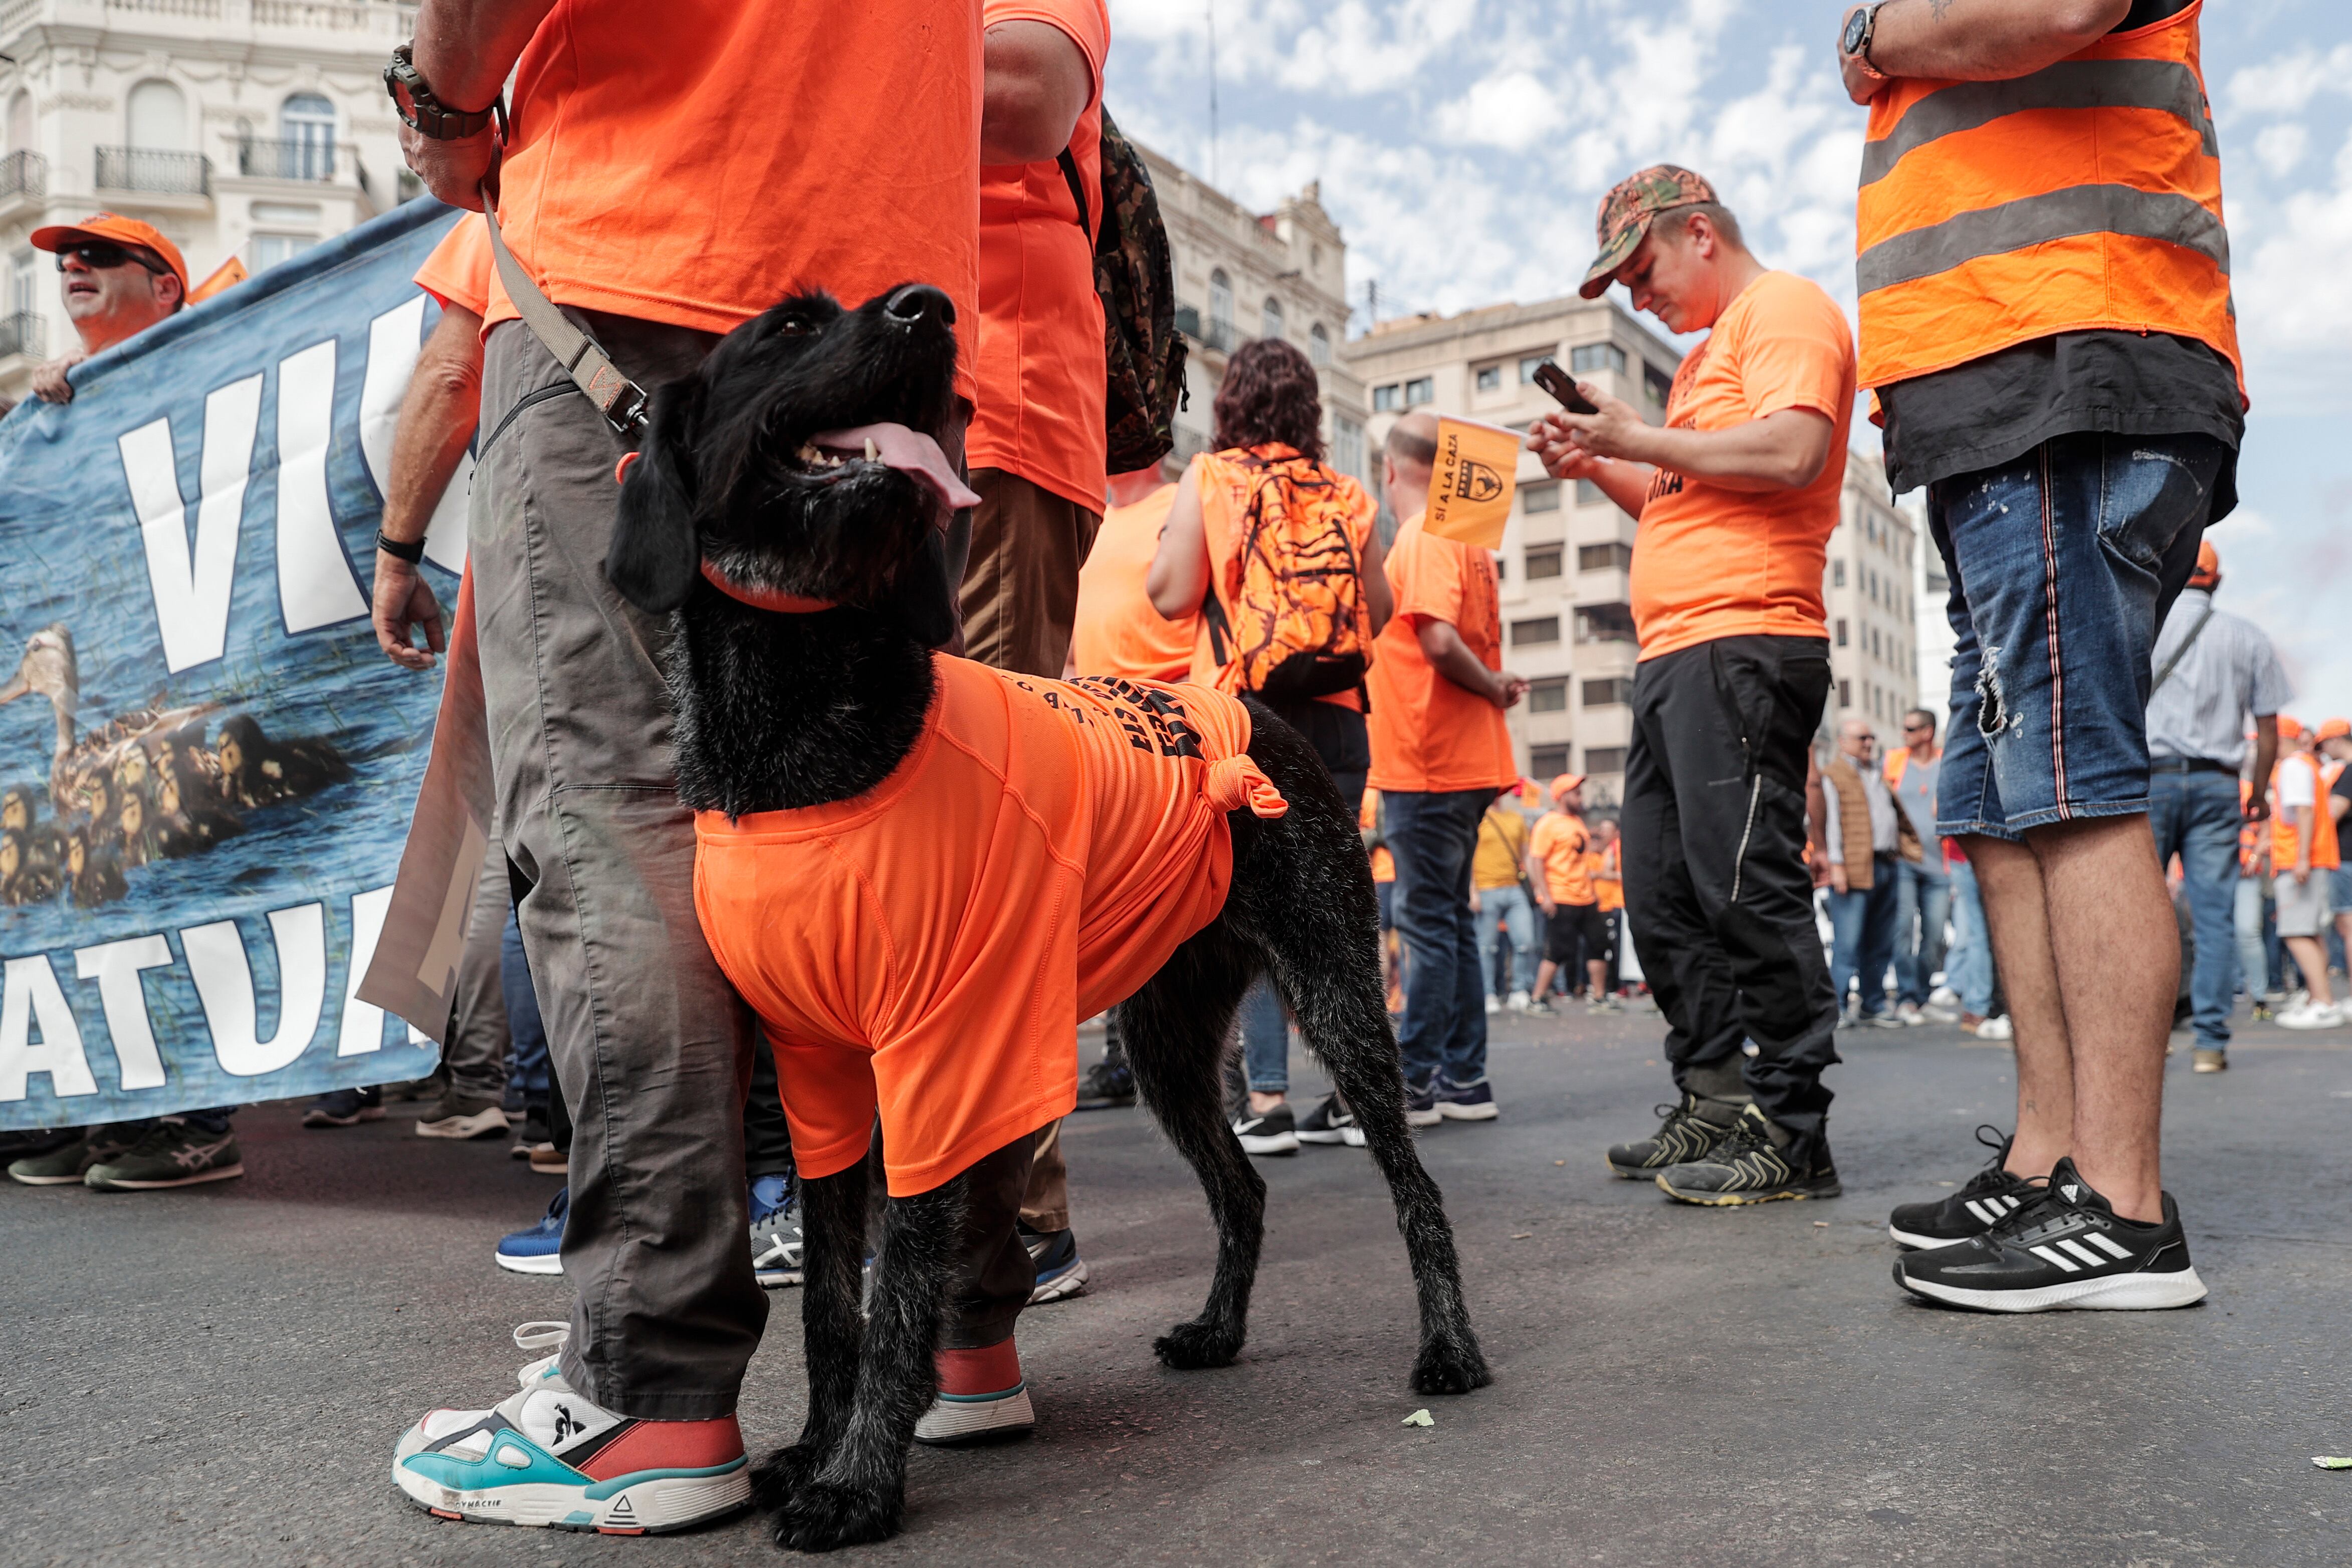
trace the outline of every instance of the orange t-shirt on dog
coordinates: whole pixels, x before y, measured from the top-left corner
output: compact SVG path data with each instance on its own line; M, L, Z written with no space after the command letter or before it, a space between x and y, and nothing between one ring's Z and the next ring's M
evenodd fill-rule
M917 744L883 783L851 800L728 819L715 812L698 816L697 908L715 957L767 1028L801 1174L822 1178L864 1158L878 1110L891 1195L919 1194L1075 1108L1076 1023L1134 993L1181 943L1217 917L1231 880L1230 810L1246 803L1259 816L1280 816L1283 800L1245 755L1251 726L1240 702L1202 687L1115 680L1057 684L940 655L937 693Z

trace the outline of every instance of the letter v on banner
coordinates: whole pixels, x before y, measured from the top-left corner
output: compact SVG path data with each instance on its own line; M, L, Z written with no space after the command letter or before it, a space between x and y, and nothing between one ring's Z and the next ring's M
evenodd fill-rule
M206 397L195 539L191 549L168 418L152 421L119 437L118 444L140 526L167 670L174 674L223 656L245 497L252 463L264 378L257 373L214 391Z

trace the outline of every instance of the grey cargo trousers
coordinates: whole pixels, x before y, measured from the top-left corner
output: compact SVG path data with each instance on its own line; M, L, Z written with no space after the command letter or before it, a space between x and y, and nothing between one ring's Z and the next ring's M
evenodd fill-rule
M562 1267L577 1291L561 1370L574 1387L605 1409L645 1419L707 1419L730 1415L768 1309L751 1267L742 1122L754 1038L751 1018L709 954L693 905L693 817L677 800L668 706L656 661L667 627L621 601L602 572L619 495L613 470L625 447L524 323L509 319L488 336L481 418L486 438L474 484L470 551L500 837L527 890L517 908L556 1072L573 1123ZM684 329L591 313L590 328L625 371L647 387L692 370L717 338Z

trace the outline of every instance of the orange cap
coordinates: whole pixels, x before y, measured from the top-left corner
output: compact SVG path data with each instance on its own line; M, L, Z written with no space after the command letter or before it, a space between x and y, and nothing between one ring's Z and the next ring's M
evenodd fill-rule
M2302 724L2292 716L2283 713L2276 716L2277 733L2282 739L2290 740L2299 738L2304 732Z
M1550 785L1550 792L1556 803L1568 793L1580 789L1586 780L1586 775L1569 773L1564 773L1555 777Z
M103 211L70 225L52 225L35 230L28 241L36 248L55 253L79 242L94 240L146 249L162 260L182 283L184 299L190 287L189 273L179 248L151 225Z
M2200 541L2196 567L2189 580L2188 587L2210 589L2219 580L2220 568L2218 554L2210 541Z
M2333 738L2352 738L2352 722L2341 717L2332 717L2321 722L2315 733L2315 738L2322 741Z

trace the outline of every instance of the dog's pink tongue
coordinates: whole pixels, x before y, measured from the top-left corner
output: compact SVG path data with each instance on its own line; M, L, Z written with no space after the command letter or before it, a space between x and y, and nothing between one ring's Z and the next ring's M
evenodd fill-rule
M961 483L934 439L897 423L884 423L819 434L813 438L813 444L824 450L864 455L870 442L875 450L875 459L924 485L949 511L979 505L980 497Z

